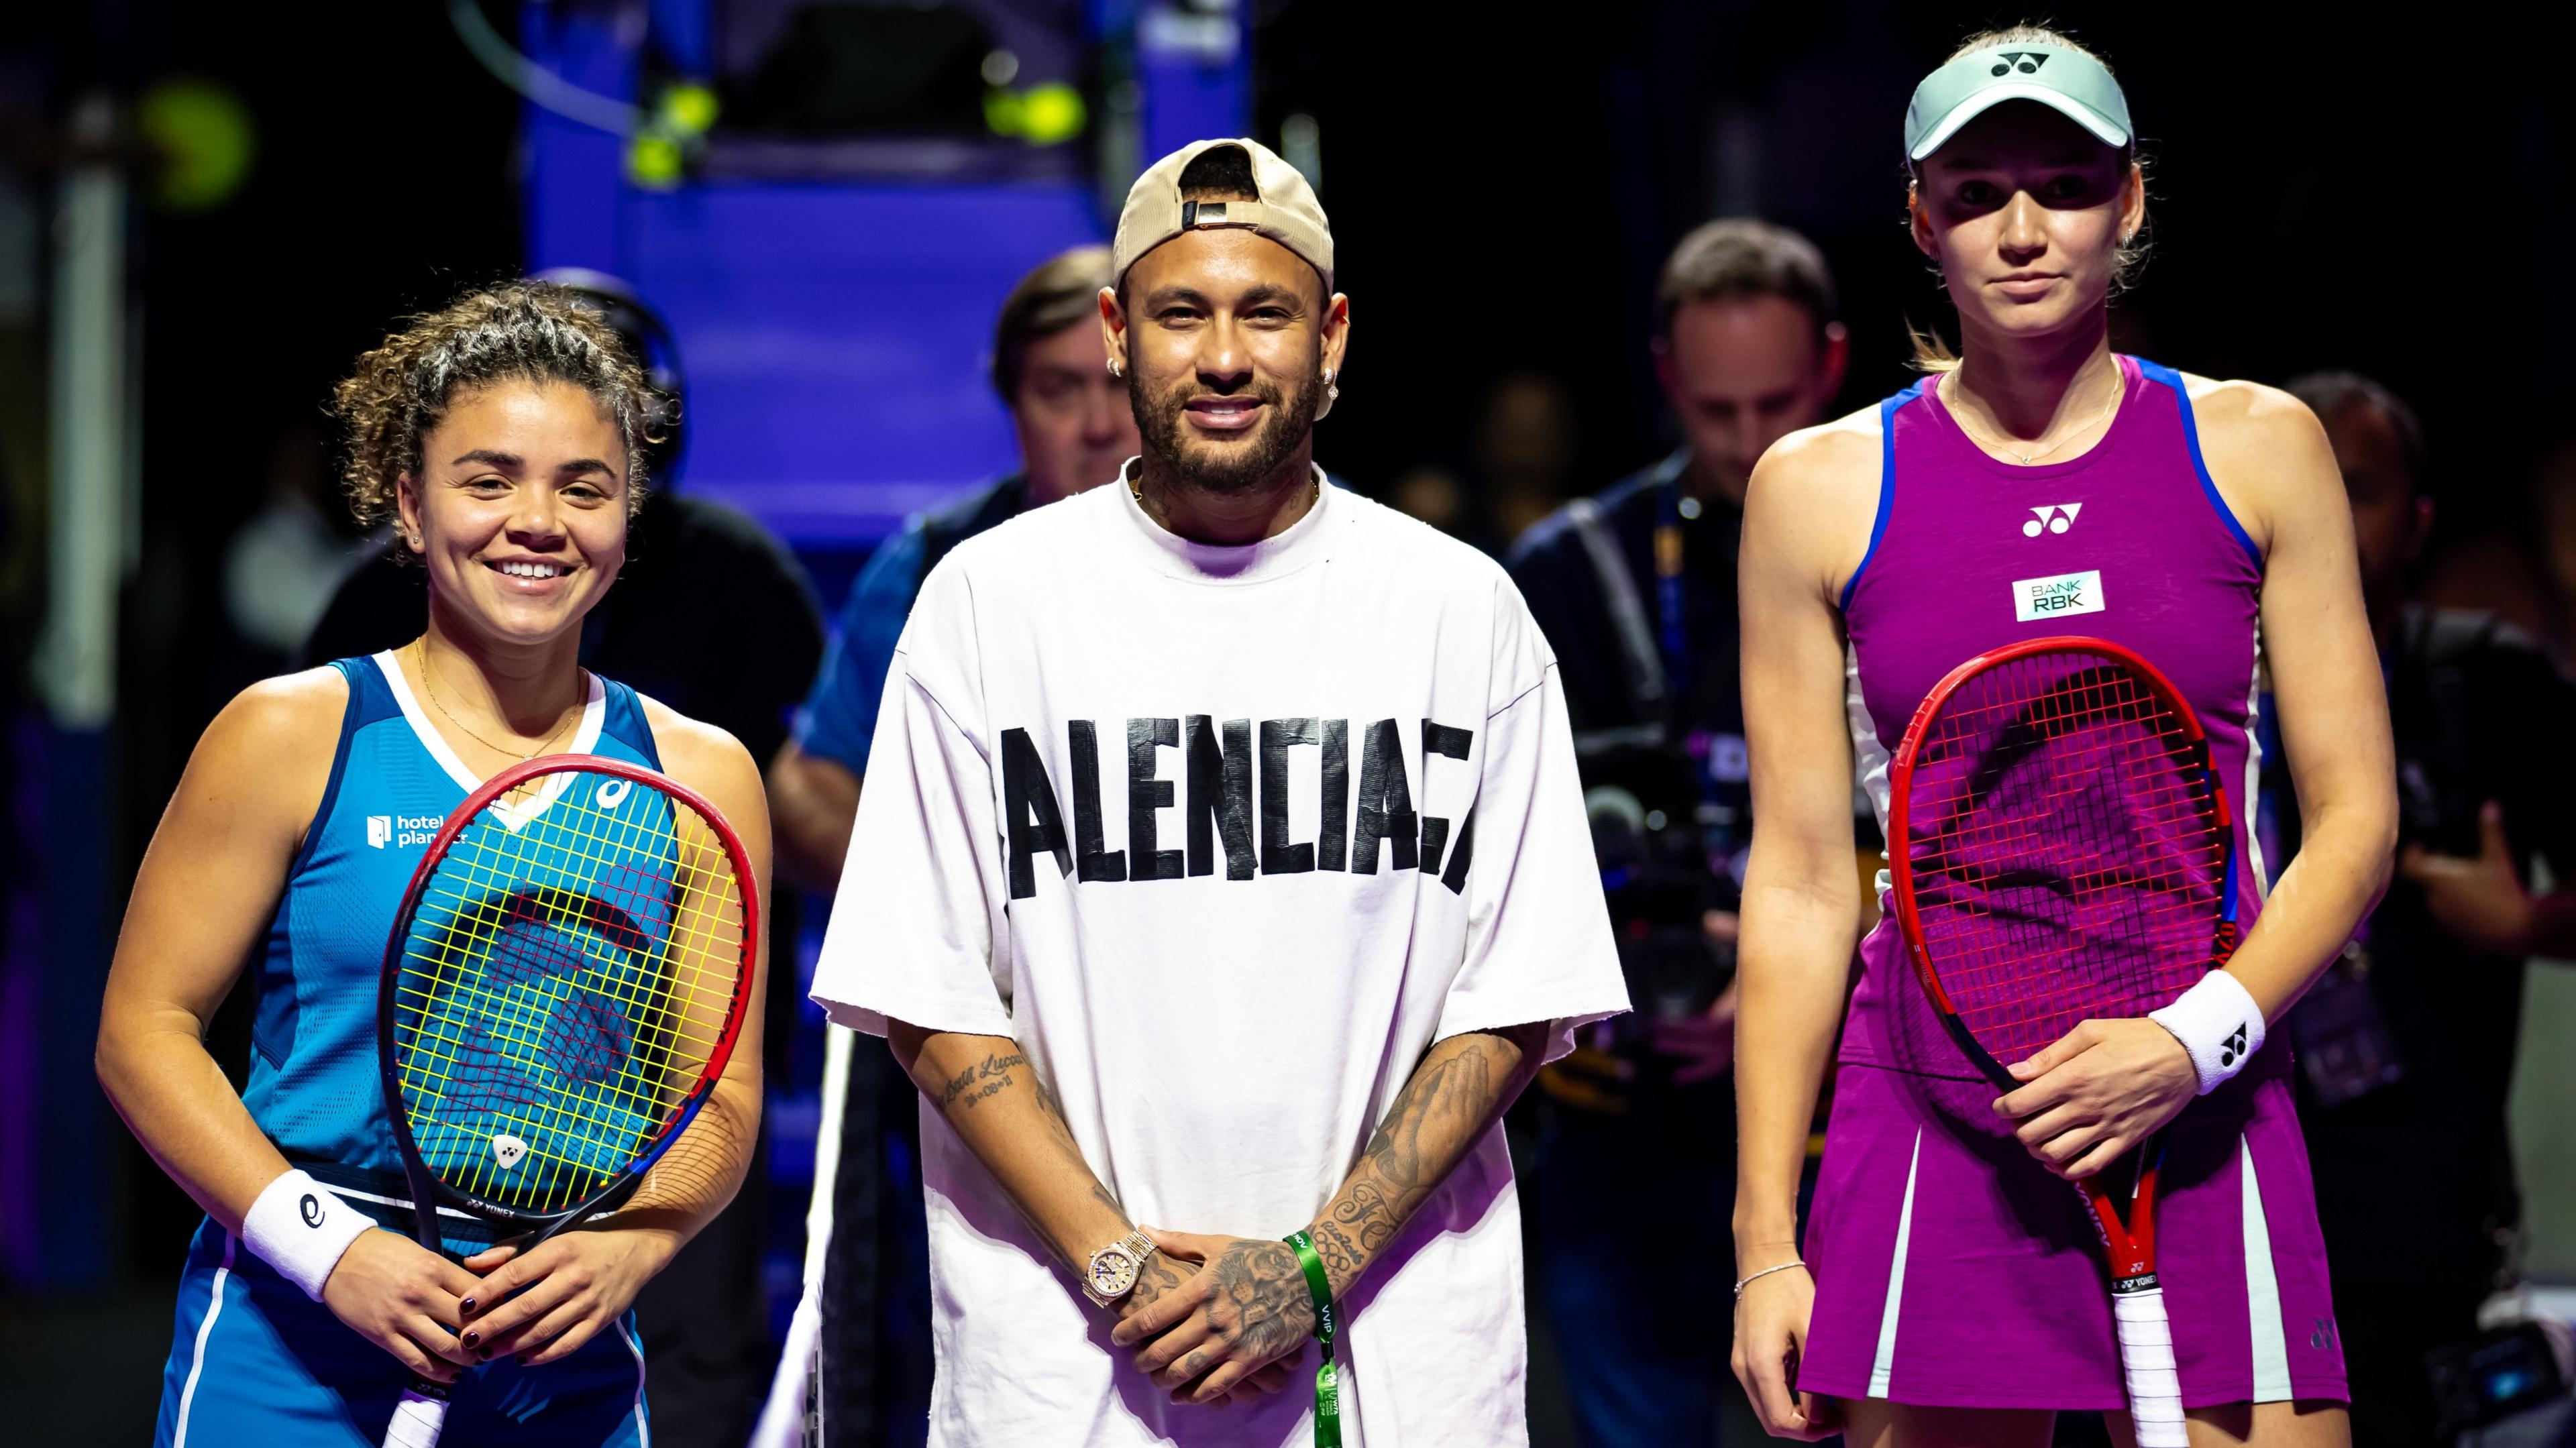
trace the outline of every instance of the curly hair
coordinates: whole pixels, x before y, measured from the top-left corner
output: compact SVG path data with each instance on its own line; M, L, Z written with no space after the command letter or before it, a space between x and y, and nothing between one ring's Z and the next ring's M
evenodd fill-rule
M656 395L637 360L617 333L577 293L551 283L516 281L471 291L438 311L422 314L359 358L354 372L334 389L332 411L348 432L341 479L358 519L371 527L396 517L399 479L421 473L423 438L441 422L457 399L501 382L564 383L587 391L614 421L628 459L627 493L629 517L642 500L645 446Z

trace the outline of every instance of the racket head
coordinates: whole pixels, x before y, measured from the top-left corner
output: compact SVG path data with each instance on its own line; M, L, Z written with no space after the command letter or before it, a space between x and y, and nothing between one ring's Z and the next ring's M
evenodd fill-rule
M389 937L379 993L379 1057L386 1103L428 1240L435 1232L430 1204L452 1204L499 1223L547 1230L615 1203L683 1132L725 1069L749 1012L761 917L750 859L728 822L702 796L648 767L594 755L550 755L513 766L481 785L445 819L416 869Z
M1918 709L1890 763L1889 856L1893 904L1910 963L1942 1033L1975 1072L2006 1092L2018 1086L2005 1067L2037 1053L2084 1019L2137 1017L2166 1004L2228 956L2235 942L2234 823L2199 720L2171 682L2136 652L2099 638L2062 636L2025 640L1966 661L1935 686ZM1921 1039L1923 1012L1899 1012L1898 1049L1927 1063L1944 1058L1943 1042Z

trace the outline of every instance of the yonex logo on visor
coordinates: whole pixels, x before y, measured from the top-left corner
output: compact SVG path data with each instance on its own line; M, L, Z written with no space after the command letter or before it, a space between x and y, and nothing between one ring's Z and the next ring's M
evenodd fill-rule
M1934 70L1916 88L1906 115L1905 136L1908 158L1920 162L1992 106L2011 101L2031 101L2060 113L2107 146L2129 146L2133 133L2125 96L2105 65L2079 48L2044 49L2016 43L2013 48L1991 47L1964 54Z

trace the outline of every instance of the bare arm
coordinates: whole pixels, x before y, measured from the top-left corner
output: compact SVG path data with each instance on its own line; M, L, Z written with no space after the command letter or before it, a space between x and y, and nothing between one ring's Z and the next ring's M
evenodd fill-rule
M2228 966L2272 1021L2289 1008L2334 957L2387 884L2396 833L2395 767L2383 681L2360 590L2349 506L2325 432L2302 404L2272 389L2231 382L2194 397L2212 477L2266 535L2261 624L2283 744L2300 803L2302 848L2267 896L2260 918Z
M861 780L838 761L806 754L792 738L783 744L769 768L769 795L773 809L780 870L792 885L818 895L831 895L840 883L861 790Z
M1307 1228L1337 1302L1475 1145L1537 1070L1549 1024L1535 1023L1498 1030L1465 1032L1435 1043L1397 1095L1365 1153L1333 1200ZM1313 1299L1299 1257L1284 1241L1156 1232L1154 1238L1166 1251L1206 1263L1206 1269L1182 1288L1123 1321L1112 1337L1121 1347L1151 1341L1137 1357L1138 1368L1177 1396L1200 1404L1220 1398L1239 1381L1296 1353L1317 1327Z
M255 1199L291 1165L262 1132L202 1042L207 1023L259 943L326 784L347 686L335 670L319 669L257 684L230 703L203 735L146 851L131 895L102 1004L95 1065L106 1095L152 1158L214 1221L237 1236ZM396 1233L377 1230L354 1239L324 1282L324 1302L344 1321L419 1373L449 1381L473 1358L452 1336L474 1275Z
M1733 1225L1740 1277L1798 1260L1797 1191L1815 1106L1845 1006L1851 961L1863 908L1851 814L1852 760L1844 719L1844 642L1835 596L1866 544L1877 484L1875 417L1865 429L1855 420L1794 437L1765 457L1750 482L1739 568L1743 682L1756 834L1743 891L1738 1032L1739 1185ZM1811 1438L1824 1431L1818 1404L1790 1389L1791 1364L1803 1344L1814 1285L1802 1270L1764 1276L1740 1301L1735 1368L1770 1433Z
M1082 1155L1059 1106L1019 1046L1008 1037L929 1031L901 1022L889 1022L889 1046L909 1078L942 1115L1060 1259L1080 1274L1093 1252L1129 1234L1134 1225Z

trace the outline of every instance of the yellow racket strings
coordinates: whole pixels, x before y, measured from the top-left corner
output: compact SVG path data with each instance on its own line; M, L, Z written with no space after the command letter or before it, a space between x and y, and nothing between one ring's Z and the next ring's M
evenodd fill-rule
M613 775L568 771L539 781L533 794L492 804L460 830L417 903L395 992L397 1078L416 1141L447 1184L485 1200L534 1211L563 1210L589 1197L665 1129L698 1084L731 1024L738 978L746 968L744 889L718 831L692 808L650 786Z

